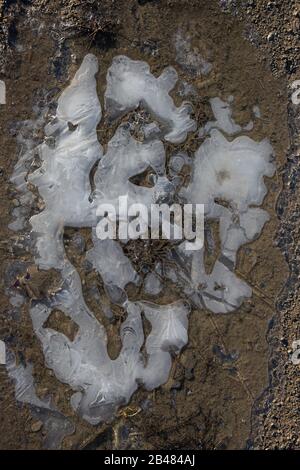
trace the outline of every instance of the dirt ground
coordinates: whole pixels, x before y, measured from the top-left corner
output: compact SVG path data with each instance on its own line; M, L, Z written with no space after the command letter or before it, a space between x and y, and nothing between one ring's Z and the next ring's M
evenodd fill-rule
M0 108L1 143L0 186L1 239L0 246L1 270L1 289L0 338L6 342L19 360L33 363L38 396L42 398L51 394L58 408L73 421L77 430L63 440L62 449L237 449L300 448L300 427L299 412L300 382L299 367L290 362L292 342L300 338L299 309L299 181L300 172L299 163L300 107L291 103L291 83L298 78L299 34L300 9L296 1L134 0L111 1L0 0L1 17L0 48L0 78L6 82L8 103ZM20 151L16 138L16 123L34 118L35 108L52 107L88 50L99 58L98 93L102 102L106 81L106 71L115 55L120 54L147 61L156 76L169 64L175 67L181 79L193 85L198 93L191 98L199 128L211 115L209 97L234 95L234 116L239 125L248 123L252 106L259 105L262 115L248 135L256 140L269 137L275 150L277 171L274 177L266 181L268 192L263 205L271 217L258 240L241 248L236 273L252 287L253 295L238 311L224 315L216 315L204 310L193 311L189 323L189 344L175 360L168 383L151 393L139 388L129 405L121 410L114 422L93 427L77 417L69 405L72 389L57 381L50 370L45 367L40 344L33 332L28 307L32 298L46 295L58 282L54 273L37 273L25 284L15 286L26 298L25 304L17 309L11 305L6 292L33 262L28 246L28 234L9 230L13 209L19 206L18 194L9 180ZM44 436L28 406L16 403L13 386L4 367L0 365L0 449L43 449ZM94 287L102 288L100 279L84 264L84 256L91 243L89 230L66 229L65 244L67 255L80 273L86 302L107 328L110 356L116 356L120 347L118 334L123 312L115 312L116 322L108 323L94 295ZM177 63L173 37L179 28L191 34L193 46L208 55L214 69L208 77L200 77L180 68ZM51 325L72 337L75 327L57 312L50 317ZM104 147L111 135L103 119L98 130ZM194 151L202 142L194 133L184 145ZM42 202L37 196L31 214L40 210ZM43 139L42 131L38 131L32 136L37 144ZM80 235L85 244L80 251L74 235ZM177 294L166 289L162 302ZM180 101L176 88L173 99Z

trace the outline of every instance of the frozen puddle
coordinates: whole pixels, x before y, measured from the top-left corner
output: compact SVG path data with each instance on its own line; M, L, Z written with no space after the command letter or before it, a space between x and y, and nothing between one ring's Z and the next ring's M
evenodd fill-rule
M37 187L46 207L30 219L36 264L43 270L54 268L61 273L62 287L50 299L33 301L30 311L34 330L42 345L46 366L52 369L58 380L69 385L75 391L70 402L80 416L92 424L111 420L119 406L126 404L139 385L150 391L167 381L172 363L171 352L178 354L188 341L188 316L192 308L206 308L216 314L231 312L238 308L246 297L251 297L251 288L234 273L237 251L240 246L257 238L269 216L260 207L266 194L264 176L273 176L272 149L267 139L257 142L242 134L244 130L233 121L229 105L216 98L211 102L215 120L199 130L191 116L192 107L187 102L176 107L169 93L178 81L175 68L167 67L157 79L152 75L147 63L122 56L115 57L107 73L107 85L104 100L105 111L111 122L119 118L121 123L109 143L105 155L97 136L97 127L102 118L102 110L96 90L97 58L88 53L70 84L60 96L55 117L45 127L46 140L35 149L41 162L40 167L28 175L28 182ZM148 207L157 201L205 204L205 219L219 221L220 252L209 275L205 270L203 249L186 252L184 242L171 245L165 259L158 260L154 270L146 275L143 290L153 296L153 302L141 299L132 303L127 297L126 286L130 283L138 285L143 281L122 249L128 240L99 240L95 229L99 221L98 206L104 203L116 205L120 195L126 196L129 204L142 203ZM108 355L106 331L87 306L83 297L79 274L66 256L63 240L63 232L66 227L91 227L93 246L87 253L87 258L101 277L112 302L122 306L127 314L120 331L122 346L119 356L113 361ZM44 326L53 309L60 309L78 325L78 331L73 342L60 332ZM178 151L167 160L164 141L177 145L184 142L189 132L197 132L205 138L195 154L190 156ZM122 124L121 118L141 106L154 120L141 126L145 138L136 141L129 124ZM27 201L30 193L24 182L27 174L25 164L33 156L30 149L19 161L12 179ZM176 302L165 305L159 305L159 296L166 279L178 287L181 294ZM135 185L131 179L150 168L152 172L152 185ZM189 55L189 61L203 73L208 73L209 66L198 56ZM186 187L182 183L182 169L185 164L192 168L192 179ZM150 334L145 338L142 313L152 326ZM90 174L95 163L97 167L91 188ZM182 50L182 38L178 36L178 51ZM16 367L13 373L16 380L18 371ZM213 239L210 248L215 249Z

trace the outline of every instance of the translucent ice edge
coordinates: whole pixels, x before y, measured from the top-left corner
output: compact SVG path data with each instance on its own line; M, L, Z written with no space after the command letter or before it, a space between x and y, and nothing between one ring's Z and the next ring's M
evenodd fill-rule
M167 174L164 145L155 132L148 134L142 143L132 138L129 127L121 124L108 145L105 155L98 141L96 129L102 114L96 88L97 59L88 53L70 85L59 98L56 116L45 128L46 140L38 149L42 165L28 177L29 182L36 186L44 201L45 209L31 218L32 234L35 240L35 260L41 269L55 268L60 271L63 282L62 289L49 299L35 303L30 310L34 330L42 344L46 365L53 370L58 380L69 385L74 391L71 401L73 408L85 419L93 424L112 419L118 407L127 403L140 383L149 391L167 381L171 365L171 352L178 353L187 342L188 316L191 306L205 307L215 313L231 312L240 306L244 299L251 296L251 288L234 274L237 250L243 244L249 242L259 235L269 215L257 206L261 204L266 193L264 176L273 176L272 149L267 140L258 143L243 135L229 142L218 129L209 129L209 135L191 159L183 153L175 153L170 160ZM129 203L143 203L147 206L167 197L171 200L177 190L182 201L204 204L206 220L219 220L220 228L221 252L215 263L211 274L206 273L204 265L204 249L187 253L181 244L170 250L166 265L157 265L155 271L145 280L145 291L155 296L161 289L160 281L162 274L182 289L182 300L163 306L143 301L129 302L124 288L128 284L141 282L130 261L125 255L118 240L98 240L94 231L98 220L96 212L99 203L115 203L119 195L126 195ZM175 143L182 142L189 131L195 130L195 124L189 116L190 106L185 104L177 108L169 94L177 79L176 71L169 67L156 79L146 63L117 56L108 71L105 98L106 111L112 120L118 118L141 105L146 108L163 128L164 139ZM92 228L94 246L86 256L101 276L112 301L123 307L128 314L120 330L122 349L117 359L111 360L107 351L107 337L105 329L88 308L83 298L80 278L76 270L66 256L63 243L63 231L66 226ZM80 327L72 342L63 334L44 326L53 309L60 309ZM129 179L145 171L150 166L157 177L152 187L136 186ZM185 163L193 167L191 183L179 191L180 171ZM142 312L151 324L151 332L146 339L143 353L144 336ZM94 178L93 193L90 183L90 171L96 162L98 166ZM218 128L225 132L223 121Z
M192 48L191 42L191 38L189 34L184 34L182 30L180 29L176 32L175 37L176 61L187 73L198 76L205 76L209 74L212 69L212 64L206 60L204 58L196 48Z
M35 418L39 420L43 423L43 430L45 435L44 442L44 447L48 449L55 449L59 448L64 437L73 433L75 430L73 423L61 413L60 413L52 403L50 398L44 399L42 400L37 396L32 373L33 368L32 364L23 365L21 363L17 366L14 354L10 350L7 355L6 367L10 378L15 382L15 389L16 399L21 403L29 405Z

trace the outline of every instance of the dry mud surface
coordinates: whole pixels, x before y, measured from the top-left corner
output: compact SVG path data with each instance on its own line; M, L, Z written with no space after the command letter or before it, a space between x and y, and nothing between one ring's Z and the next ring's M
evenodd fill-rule
M291 83L298 78L300 8L294 1L213 1L191 0L63 1L2 1L1 6L1 76L7 86L7 103L0 111L1 135L1 302L0 335L20 361L32 362L38 397L53 396L56 406L75 423L75 432L63 440L62 449L235 449L300 448L299 409L300 386L299 367L291 362L292 342L300 338L299 309L299 179L299 110L291 101ZM25 304L18 308L12 307L5 292L33 263L26 241L26 233L14 232L8 229L13 208L18 206L18 195L9 181L20 149L16 141L16 123L34 117L34 105L41 107L53 103L73 75L87 51L95 54L101 63L97 81L100 101L104 93L106 71L115 55L124 54L134 59L146 60L150 64L152 73L157 75L168 65L175 66L180 78L195 86L197 94L191 97L198 126L211 118L209 97L235 95L234 116L238 124L246 124L251 117L249 110L259 104L261 114L249 136L256 140L269 136L276 155L276 174L266 181L268 192L263 205L271 217L258 240L240 249L236 273L253 288L253 295L238 311L224 315L216 315L204 310L193 311L189 323L189 344L174 361L169 381L152 393L139 388L129 405L119 410L117 418L109 425L91 426L77 417L69 405L70 389L56 380L51 371L45 367L40 344L33 332L28 310L29 301L51 292L59 281L55 272L34 272L30 279L17 286L26 298ZM44 447L44 432L28 406L16 403L13 386L4 367L0 365L0 449L39 449ZM84 255L91 242L89 230L66 229L65 245L68 256L80 273L86 302L107 328L110 356L116 356L120 348L118 333L123 320L121 312L115 311L116 322L108 324L93 294L95 284L101 290L101 280L84 265ZM179 28L191 34L193 46L209 56L214 69L208 77L197 76L177 65L174 37ZM75 327L57 312L49 320L52 326L72 337ZM195 150L201 141L192 133L187 142L189 150ZM100 125L99 130L104 146L112 134ZM74 234L79 232L84 242L82 251L74 241ZM169 289L160 302L172 300L173 293ZM38 132L33 137L38 144L44 136ZM42 207L42 201L37 198L35 213ZM144 252L135 257L150 255Z

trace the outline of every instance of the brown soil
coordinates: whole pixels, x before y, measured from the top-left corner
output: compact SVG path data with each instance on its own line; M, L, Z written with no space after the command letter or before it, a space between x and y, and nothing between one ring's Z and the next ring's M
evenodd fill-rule
M57 405L76 425L76 432L63 440L63 449L221 449L299 447L299 380L296 367L287 360L292 341L299 338L296 268L291 266L296 256L298 232L296 215L297 191L291 193L289 175L296 177L296 147L289 148L297 122L296 108L287 109L289 81L296 79L296 52L288 50L298 38L294 32L300 15L294 14L296 2L281 1L277 13L268 14L268 1L224 2L198 0L112 1L93 2L42 0L29 1L1 1L3 30L0 41L3 50L1 76L7 87L7 104L0 109L1 134L1 265L3 293L1 299L0 334L17 356L33 363L38 396L52 394ZM69 404L71 389L57 381L50 370L46 369L40 345L33 332L27 308L31 300L51 293L60 284L54 273L35 273L34 283L23 281L17 287L28 299L21 309L21 319L17 322L4 290L17 280L7 279L7 270L16 261L23 261L32 267L33 261L26 245L26 235L10 231L7 227L12 220L11 213L18 196L9 181L19 152L12 127L14 123L32 118L33 108L42 95L41 90L47 90L52 102L66 85L88 50L99 58L98 92L101 100L105 89L105 72L116 54L148 61L154 74L159 74L165 66L174 65L181 78L194 85L198 93L192 100L199 126L210 116L209 97L234 95L235 119L241 124L248 123L252 106L259 105L262 115L249 135L258 140L268 136L275 150L277 169L275 176L267 181L269 191L263 205L272 217L258 240L240 250L237 272L253 289L253 296L235 313L224 315L214 315L204 310L192 312L189 324L189 343L180 356L176 357L168 383L152 393L140 389L111 425L90 426L75 416ZM13 389L4 367L0 366L1 381L0 398L0 449L38 449L43 447L43 431L35 427L29 408L16 403ZM120 347L118 333L123 318L122 311L116 312L117 322L109 323L92 294L94 285L104 294L100 279L84 265L84 255L72 246L72 235L79 232L85 240L85 251L91 246L89 230L67 230L65 236L66 252L79 271L87 303L107 328L110 354L113 358ZM175 60L174 35L179 27L189 31L193 39L193 46L210 53L213 70L208 78L196 78L180 69ZM52 326L73 335L74 327L59 311L51 317ZM103 121L99 127L99 139L106 144L115 129L107 130ZM194 133L183 146L195 150L202 141ZM166 288L160 301L166 301L176 295ZM276 40L268 40L268 34L276 30ZM290 264L290 280L284 291ZM91 12L93 20L87 20Z

